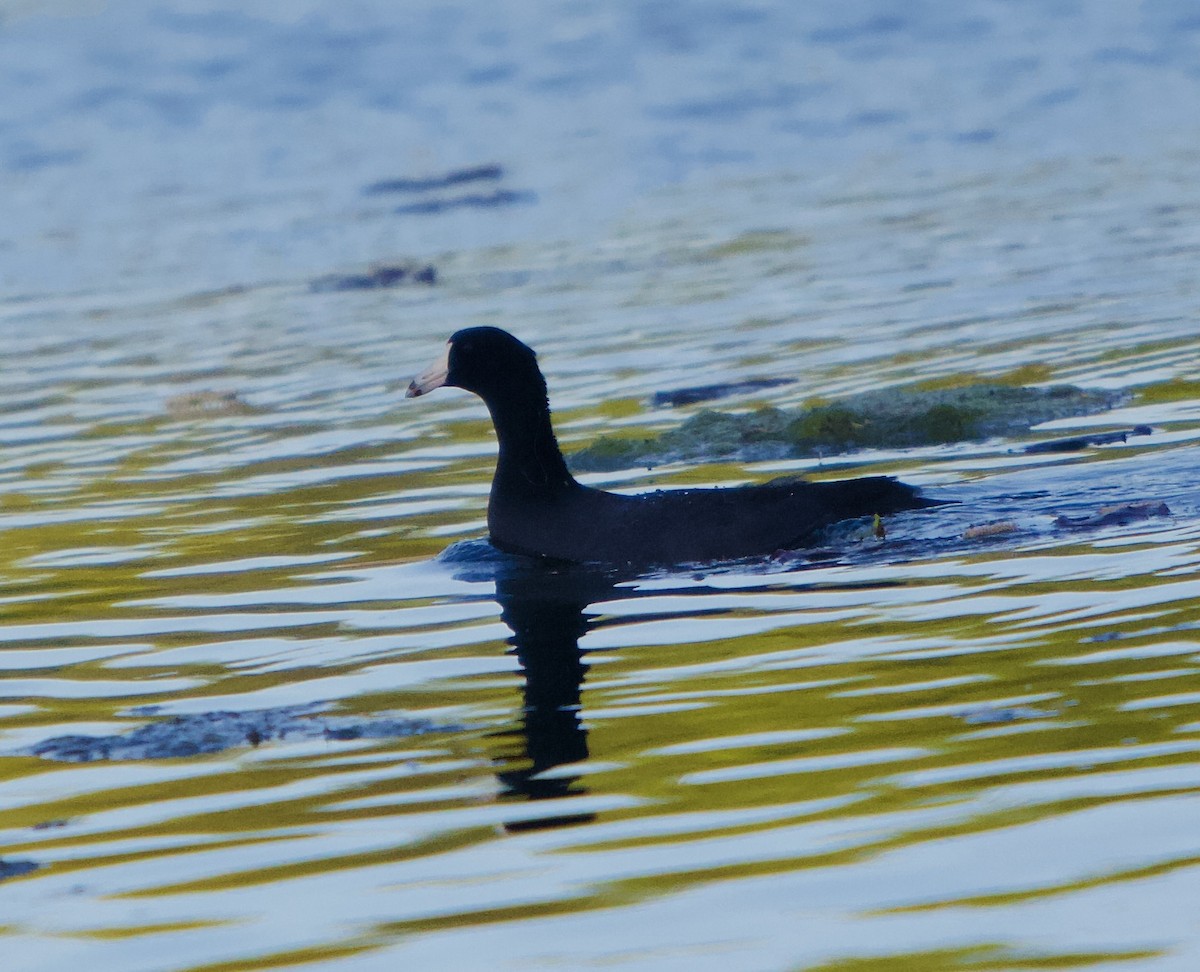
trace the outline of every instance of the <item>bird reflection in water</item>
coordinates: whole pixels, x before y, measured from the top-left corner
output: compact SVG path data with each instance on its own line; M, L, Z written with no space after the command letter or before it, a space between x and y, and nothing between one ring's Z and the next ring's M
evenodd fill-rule
M583 635L601 622L590 606L612 599L618 577L607 571L574 566L557 569L532 564L496 577L496 598L501 608L501 617L513 633L509 641L522 669L524 702L520 727L496 734L508 744L498 757L498 776L509 794L532 800L558 799L582 795L587 791L579 784L580 776L561 769L588 759L588 744L581 711L581 688L587 669L579 642ZM587 822L595 818L593 813L571 813L566 805L563 813L506 823L506 830L522 830Z

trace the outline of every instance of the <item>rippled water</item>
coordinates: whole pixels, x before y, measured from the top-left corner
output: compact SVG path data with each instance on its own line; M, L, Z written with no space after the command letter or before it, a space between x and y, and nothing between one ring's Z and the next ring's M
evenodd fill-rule
M1150 3L1097 13L1072 4L842 5L563 5L544 20L525 8L260 3L0 10L0 74L26 96L0 111L0 182L13 205L0 242L0 675L0 941L11 969L479 968L998 969L1064 967L1190 970L1200 966L1200 638L1200 448L1196 25L1186 4ZM586 477L611 488L750 481L798 469L818 476L893 472L958 505L892 518L884 541L857 528L800 557L629 577L588 570L540 571L499 558L480 540L495 445L481 404L459 391L404 402L403 387L459 325L487 322L510 328L539 350L567 448L617 428L670 428L692 411L650 408L653 391L748 377L796 379L729 405L784 404L966 373L1128 391L1117 411L1039 427L1038 436L1151 425L1154 434L1077 453L1032 455L1003 440L792 462L671 466ZM120 734L176 717L280 710L370 728L411 719L413 734L299 733L224 741L205 754L73 762L48 758L47 740ZM530 201L401 218L360 190L370 182L494 162ZM314 293L312 278L403 257L436 264L437 285ZM1077 529L1059 519L1147 500L1171 513Z

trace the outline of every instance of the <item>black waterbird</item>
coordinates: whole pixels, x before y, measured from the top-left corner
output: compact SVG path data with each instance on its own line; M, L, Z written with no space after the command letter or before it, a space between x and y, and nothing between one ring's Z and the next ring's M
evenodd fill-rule
M512 335L496 327L472 327L452 334L442 358L411 382L406 397L417 397L443 386L459 387L481 397L489 410L498 439L499 453L489 498L487 522L492 543L502 550L565 561L644 566L734 560L803 547L820 528L840 520L940 505L899 480L882 476L812 483L792 478L739 487L667 490L625 495L584 486L571 475L553 433L546 384L533 351Z

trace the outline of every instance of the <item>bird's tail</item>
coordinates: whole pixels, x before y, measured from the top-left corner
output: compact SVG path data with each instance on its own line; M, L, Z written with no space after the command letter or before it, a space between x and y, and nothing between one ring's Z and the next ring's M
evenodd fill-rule
M837 520L939 506L952 501L933 499L920 495L916 488L891 477L877 476L850 480L813 483L823 506L828 510L831 520Z

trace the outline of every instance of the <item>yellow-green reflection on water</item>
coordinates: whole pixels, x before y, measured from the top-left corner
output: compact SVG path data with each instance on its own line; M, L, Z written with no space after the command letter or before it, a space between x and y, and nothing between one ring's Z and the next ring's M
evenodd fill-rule
M1065 968L1195 958L1200 762L1200 590L1195 472L1200 427L1193 385L1200 344L1168 291L1126 281L1120 318L1087 292L1088 268L1068 265L1061 286L1015 271L985 285L983 265L1021 216L1005 214L1003 187L946 186L920 200L931 253L904 255L912 226L891 197L835 205L837 229L758 228L712 239L667 220L610 243L623 257L600 272L594 253L524 247L461 254L437 293L314 295L284 286L102 311L124 322L106 344L62 337L87 330L73 310L46 324L6 307L28 375L4 386L0 580L0 829L4 862L32 861L39 869L0 882L4 949L57 969L102 946L108 967L130 969L489 967L710 963L752 968L909 969ZM646 407L650 391L777 371L798 380L762 396L777 405L895 382L1010 373L1139 392L1118 414L1054 423L1056 430L1154 425L1154 435L1073 455L1023 456L1014 442L975 443L806 463L676 467L593 478L616 488L761 479L795 467L819 476L891 471L961 500L959 506L893 520L884 541L854 530L807 559L627 578L502 579L477 547L435 560L450 543L480 535L493 446L481 405L460 393L403 403L402 387L457 325L487 321L510 327L539 347L567 440L581 444L603 429L671 426L685 414ZM32 757L28 748L56 735L106 735L177 715L313 704L365 721L396 713L431 719L437 730L404 738L249 741L208 755L75 764ZM256 412L181 419L167 414L171 396L209 386L235 389ZM1055 519L1140 499L1166 502L1172 515L1075 532ZM1079 202L1053 176L1022 187L1067 210ZM1012 533L967 541L969 526L1012 520ZM497 293L485 281L532 267L526 283ZM524 711L528 695L564 703L544 720ZM1021 259L1053 269L1051 243ZM946 268L943 283L929 287L923 261ZM577 640L586 672L569 670Z

